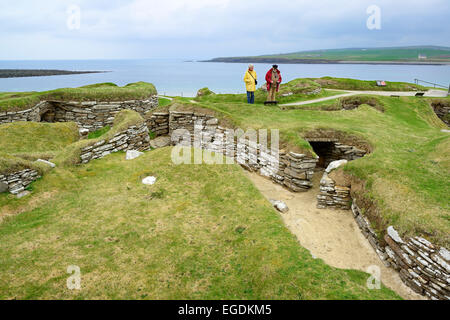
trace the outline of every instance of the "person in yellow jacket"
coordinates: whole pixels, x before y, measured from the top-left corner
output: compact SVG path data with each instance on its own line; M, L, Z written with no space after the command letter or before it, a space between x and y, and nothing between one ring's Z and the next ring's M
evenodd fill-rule
M253 64L250 64L244 76L244 81L246 85L247 95L247 100L249 104L254 104L255 97L255 93L257 82L257 75L255 71L254 72L254 68Z

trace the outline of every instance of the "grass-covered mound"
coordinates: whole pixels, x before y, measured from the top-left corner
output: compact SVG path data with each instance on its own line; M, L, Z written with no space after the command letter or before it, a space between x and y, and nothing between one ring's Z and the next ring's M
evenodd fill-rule
M29 92L7 93L0 93L0 112L5 111L17 111L26 109L34 106L41 101L45 100L60 101L121 101L141 99L145 99L157 93L156 89L153 84L144 82L130 83L122 88L112 83L103 83L85 86L77 88L65 88L42 92Z
M16 122L14 123L4 124L0 125L0 174L10 173L26 169L36 169L42 173L42 166L33 162L39 158L44 159L52 158L63 148L77 141L79 137L77 124L73 123L52 123Z
M320 78L312 78L308 79L311 80L322 86L324 88L332 89L351 90L358 90L381 91L427 91L428 89L423 86L415 84L403 82L386 82L386 87L377 86L377 81L368 81L345 78L325 77Z
M313 259L310 253L299 245L296 239L284 225L279 215L236 165L174 165L171 160L171 148L152 151L133 161L125 161L125 153L116 153L82 166L55 169L35 184L33 194L19 201L0 194L0 214L23 212L4 221L0 226L0 299L398 299L397 295L384 287L380 290L369 290L366 285L369 275L359 271L332 268L319 259ZM81 290L68 290L66 286L68 265L80 266L81 272ZM155 175L158 179L154 186L144 186L140 180L147 175Z
M373 221L377 222L376 228L381 234L388 225L394 225L402 234L413 235L421 235L434 243L450 247L450 165L445 159L450 158L450 148L446 148L450 139L450 134L440 131L447 126L435 115L428 100L414 97L393 98L389 97L377 97L373 99L384 109L384 113L364 103L354 110L324 111L319 109L333 106L338 102L331 100L313 105L320 110L308 110L308 105L300 109L284 111L276 107L265 106L261 104L251 105L237 101L231 94L229 100L217 101L210 99L203 99L198 105L225 113L243 128L251 127L256 128L279 129L282 140L289 145L307 153L313 153L311 146L304 137L312 132L321 131L335 132L337 136L367 142L373 151L370 155L345 165L345 171L357 179L365 182L363 194L377 204ZM360 98L366 103L370 102L369 98Z
M299 78L286 83L281 83L279 91L277 95L277 101L280 103L287 103L296 102L319 98L340 94L339 92L324 90L320 90L321 86L312 80ZM216 103L223 102L247 102L247 93L242 94L206 94L198 95L194 100L201 102L212 102ZM264 84L260 88L255 91L255 103L260 104L266 102L268 93Z
M65 147L61 152L59 152L53 160L57 164L68 166L78 164L80 161L81 150L86 147L91 146L102 140L108 140L114 137L114 135L118 133L123 131L132 126L137 126L142 124L144 120L140 114L132 110L125 109L118 112L114 119L113 127L108 130L100 131L100 135L97 137L92 137L92 139L81 140Z
M206 88L199 89L197 93L197 97L205 96L210 95L216 94L214 92L209 89L210 88L204 87Z
M4 153L0 153L0 175L5 175L13 173L27 169L32 169L37 171L41 173L48 171L48 166L37 163L20 157L14 156Z
M53 123L18 122L0 125L0 152L17 155L22 155L26 157L32 158L34 154L51 154L60 150L66 146L77 141L79 138L78 127L75 122Z

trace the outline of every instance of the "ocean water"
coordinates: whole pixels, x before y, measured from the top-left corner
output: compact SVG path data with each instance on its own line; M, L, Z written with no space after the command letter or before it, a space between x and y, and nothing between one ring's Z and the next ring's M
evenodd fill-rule
M90 84L104 82L112 82L122 86L131 82L144 81L153 83L160 94L190 96L194 96L199 88L208 87L216 93L240 93L245 92L243 77L248 64L234 63L220 63L186 62L182 60L164 59L148 59L146 60L90 60L0 61L0 69L49 69L103 71L110 71L106 73L20 78L14 78L0 79L0 91L14 92L23 91L40 91L66 87L77 87ZM450 82L450 65L443 66L405 65L370 65L326 64L281 64L279 68L282 73L284 82L301 77L318 77L329 76L351 78L366 80L380 80L414 82L415 78L448 86ZM255 69L262 85L264 76L271 66L267 64L255 64Z

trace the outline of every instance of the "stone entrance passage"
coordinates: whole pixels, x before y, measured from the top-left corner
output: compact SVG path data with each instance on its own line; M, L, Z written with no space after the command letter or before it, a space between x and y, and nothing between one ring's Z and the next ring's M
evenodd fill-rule
M340 163L340 165L344 164L348 161L351 161L362 157L367 154L367 150L363 150L351 145L341 143L337 139L320 137L307 139L315 152L319 157L319 159L316 170L328 168L320 180L320 192L317 196L317 209L336 209L349 210L351 205L350 190L350 184L336 183L329 174L332 169L327 167L332 163L335 164Z
M366 155L367 151L358 148L354 146L342 143L335 139L325 138L307 138L314 151L319 157L319 161L316 167L322 168L326 168L331 162L345 159L346 160L351 161L362 157Z
M40 122L54 123L55 121L55 114L54 110L48 110L41 115Z
M332 161L333 151L335 148L335 144L334 142L322 141L310 141L310 143L315 153L319 156L319 160L317 164L317 167L322 168L326 168Z

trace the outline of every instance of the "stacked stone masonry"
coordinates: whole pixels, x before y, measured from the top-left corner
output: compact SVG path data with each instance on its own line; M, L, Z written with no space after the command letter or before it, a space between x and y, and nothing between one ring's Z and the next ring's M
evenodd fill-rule
M80 129L86 129L91 132L99 129L107 125L112 125L116 114L122 110L126 109L130 109L139 113L143 116L150 111L154 109L158 106L158 96L150 96L147 100L135 100L112 102L96 102L98 101L76 102L44 101L29 109L15 112L0 112L0 124L19 121L50 122L67 122L72 121L77 123Z
M448 101L435 101L432 103L432 107L437 116L448 126L450 126L450 102Z
M172 145L184 144L226 155L228 157L233 158L242 166L248 170L257 172L262 175L270 178L275 182L295 192L306 191L312 187L312 182L311 182L318 159L310 157L304 154L280 151L279 157L274 156L269 150L261 144L255 142L247 137L242 137L235 139L234 131L220 126L218 118L200 113L181 111L169 111L169 133L172 139ZM189 136L188 139L185 138L187 132Z
M147 125L149 129L149 131L153 133L156 137L166 135L170 134L169 133L169 112L153 112L147 121Z
M323 209L327 208L349 210L351 206L350 188L343 186L338 186L329 176L325 172L320 182L320 192L317 197L318 201L317 206L318 209Z
M392 227L389 227L384 238L385 244L381 244L376 233L372 228L369 221L362 213L359 207L353 202L351 209L358 225L362 232L385 265L393 268L399 272L400 277L405 284L410 287L416 292L433 300L450 300L450 252L445 248L436 246L425 239L420 237L410 238L403 240Z
M0 174L0 183L4 184L8 187L8 191L13 194L18 194L23 191L34 181L40 177L39 173L35 170L29 169L25 169L20 171L8 174L3 174L5 175Z
M144 123L137 126L132 126L125 130L116 134L110 140L102 140L93 145L83 148L80 155L81 163L87 163L92 160L102 158L112 153L120 151L131 150L137 150L141 151L149 149L150 145L150 139L147 125Z

